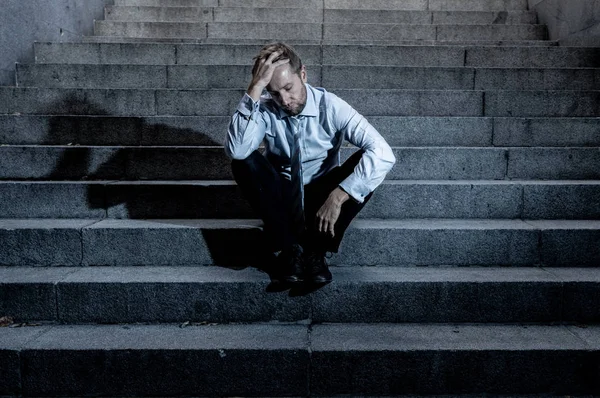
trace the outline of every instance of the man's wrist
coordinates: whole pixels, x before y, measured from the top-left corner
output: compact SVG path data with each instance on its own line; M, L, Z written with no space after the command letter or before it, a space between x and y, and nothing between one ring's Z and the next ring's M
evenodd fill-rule
M333 190L329 196L332 200L334 204L340 206L348 200L350 199L350 197L348 193L347 193L342 189L338 186Z
M256 102L260 101L260 98L265 87L257 84L251 83L247 90L247 94Z

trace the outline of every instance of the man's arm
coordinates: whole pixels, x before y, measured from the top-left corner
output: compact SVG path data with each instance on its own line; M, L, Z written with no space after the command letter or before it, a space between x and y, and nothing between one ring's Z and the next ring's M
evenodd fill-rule
M269 83L277 66L290 62L288 59L283 59L273 62L274 59L282 53L276 52L271 54L268 58L257 59L254 73L250 84L245 95L241 100L234 115L233 115L229 125L225 150L228 156L234 159L245 159L251 153L258 148L264 137L266 129L268 128L267 121L263 119L259 111L259 105L260 97L264 89Z
M329 94L333 102L331 109L333 113L327 116L331 118L332 124L340 131L344 133L344 138L351 143L364 150L362 157L352 174L333 190L317 214L317 220L319 231L328 233L334 236L334 226L339 216L342 204L352 197L356 201L360 202L382 182L386 175L395 163L396 159L390 147L385 140L369 122L348 104L333 94Z
M364 151L362 156L353 173L339 185L342 189L359 202L363 202L365 197L376 189L383 181L395 163L396 159L390 146L375 128L360 114L348 104L337 96L332 95L335 107L334 118L334 125L343 133L346 140Z

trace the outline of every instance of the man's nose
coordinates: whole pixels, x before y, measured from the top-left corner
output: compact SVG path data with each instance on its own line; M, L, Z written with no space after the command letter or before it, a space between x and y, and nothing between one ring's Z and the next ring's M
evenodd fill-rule
M285 106L289 105L291 97L287 94L281 94L280 100L281 98L281 104Z

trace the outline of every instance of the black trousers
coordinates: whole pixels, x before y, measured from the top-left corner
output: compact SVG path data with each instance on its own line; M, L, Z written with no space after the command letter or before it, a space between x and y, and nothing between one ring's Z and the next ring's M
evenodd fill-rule
M342 205L340 215L334 227L335 233L334 238L327 234L318 232L316 222L316 214L333 190L345 179L351 174L364 152L360 149L340 166L308 184L304 188L305 230L301 232L291 224L291 182L278 173L268 160L258 151L254 151L245 160L232 160L232 169L234 177L243 194L259 217L263 220L268 249L272 251L281 250L295 243L301 244L305 249L323 252L337 252L346 229L370 198L372 193L368 195L361 204L351 198Z

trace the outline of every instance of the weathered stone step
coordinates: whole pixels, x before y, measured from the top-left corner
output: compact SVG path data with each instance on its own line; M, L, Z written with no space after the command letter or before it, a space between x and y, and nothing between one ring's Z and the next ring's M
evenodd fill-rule
M463 323L509 323L513 322L534 323L591 323L600 321L600 307L591 304L600 294L600 268L474 268L331 267L335 282L305 297L289 298L287 292L276 294L268 292L269 277L255 269L235 270L213 267L92 267L76 269L69 267L44 268L14 267L0 267L0 307L2 313L12 317L17 322L53 322L73 324L90 323L131 323L142 322L159 323L208 322L212 323L251 322L300 322L371 323L378 322L401 323Z
M438 40L543 40L548 37L545 25L430 25L397 24L333 23L272 23L266 24L262 22L213 22L203 23L181 22L137 22L115 21L95 21L94 33L99 36L137 37L146 38L219 38L232 39L245 38L280 40L292 39L299 40Z
M394 89L509 90L600 90L600 68L484 68L462 67L414 67L338 65L307 65L308 81L311 85L333 89L339 88ZM252 67L248 65L131 65L105 64L95 65L67 64L16 64L16 82L19 87L86 88L179 88L183 89L200 88L236 88L245 87L250 79Z
M0 115L0 143L11 145L30 145L41 144L50 145L169 146L217 146L223 144L229 116L114 117L110 116L74 116ZM530 118L448 117L401 117L371 116L368 120L385 138L391 146L451 146L482 147L493 146L508 147L513 146L600 147L600 118Z
M228 181L153 181L31 182L9 181L0 182L0 218L103 218L138 219L251 218L256 216L242 196L234 182ZM403 219L426 218L542 219L600 219L600 181L531 181L527 180L511 181L501 181L387 180L382 183L369 203L359 214L360 218L388 218Z
M289 22L300 23L355 23L359 21L363 23L439 24L534 24L538 21L536 13L531 11L413 11L389 10L353 10L304 8L302 14L286 8L258 8L236 7L227 8L175 7L146 7L108 6L105 10L105 19L116 21L161 22L258 22L281 23Z
M131 180L215 180L232 179L230 161L221 147L122 147L50 146L16 146L2 145L0 149L0 180L77 180L81 179L98 180L126 179ZM570 179L583 180L600 179L600 149L596 147L588 148L569 147L565 148L551 148L535 147L525 148L431 147L392 147L398 163L387 175L387 179L416 180L421 179L434 180ZM343 147L342 151L342 161L355 151L355 147Z
M296 396L349 394L354 395L443 394L506 394L579 395L596 393L599 388L596 374L590 370L600 367L600 328L595 325L567 326L563 325L427 324L374 324L368 325L338 324L310 325L288 324L212 325L180 327L176 325L127 325L64 325L0 329L0 349L3 354L6 381L0 392L6 395L39 396L93 395L102 396L198 396Z
M367 1L355 0L304 0L300 2L293 0L115 0L115 6L122 6L197 7L242 7L265 8L292 8L313 9L317 8L336 9L363 9L386 10L428 10L437 11L442 10L487 11L528 10L527 0L371 0Z
M492 90L488 91L468 90L410 90L388 89L337 89L332 91L354 106L356 110L366 116L485 116L508 117L600 117L600 91L528 91ZM80 115L147 116L157 115L190 116L223 116L232 115L245 90L223 89L80 89L0 87L0 114Z
M554 47L559 45L559 41L535 40L392 40L343 40L339 39L333 40L302 40L286 39L285 42L293 46L302 45L350 45L373 46L389 46L393 45L410 46L466 46L489 47ZM136 37L110 36L83 36L80 42L87 43L113 43L126 44L130 43L191 44L197 45L202 44L233 45L256 45L260 47L272 42L277 39L235 38L158 38Z
M296 45L295 47L302 57L303 62L308 65L332 64L343 65L435 66L440 67L544 67L559 68L600 67L600 48L548 47L492 47L432 46L405 46L396 44L387 46L335 45ZM220 65L252 65L252 58L260 51L261 44L245 45L130 43L46 43L36 42L34 46L37 63L107 64Z
M238 267L251 264L264 266L265 260L259 253L262 246L261 222L253 220L125 220L103 219L1 219L0 224L0 266L64 266L99 265L122 266L144 265L149 266L167 266L218 265L230 267ZM347 232L339 252L330 259L332 265L445 266L530 266L597 267L600 263L600 220L486 220L424 219L402 220L356 219Z

